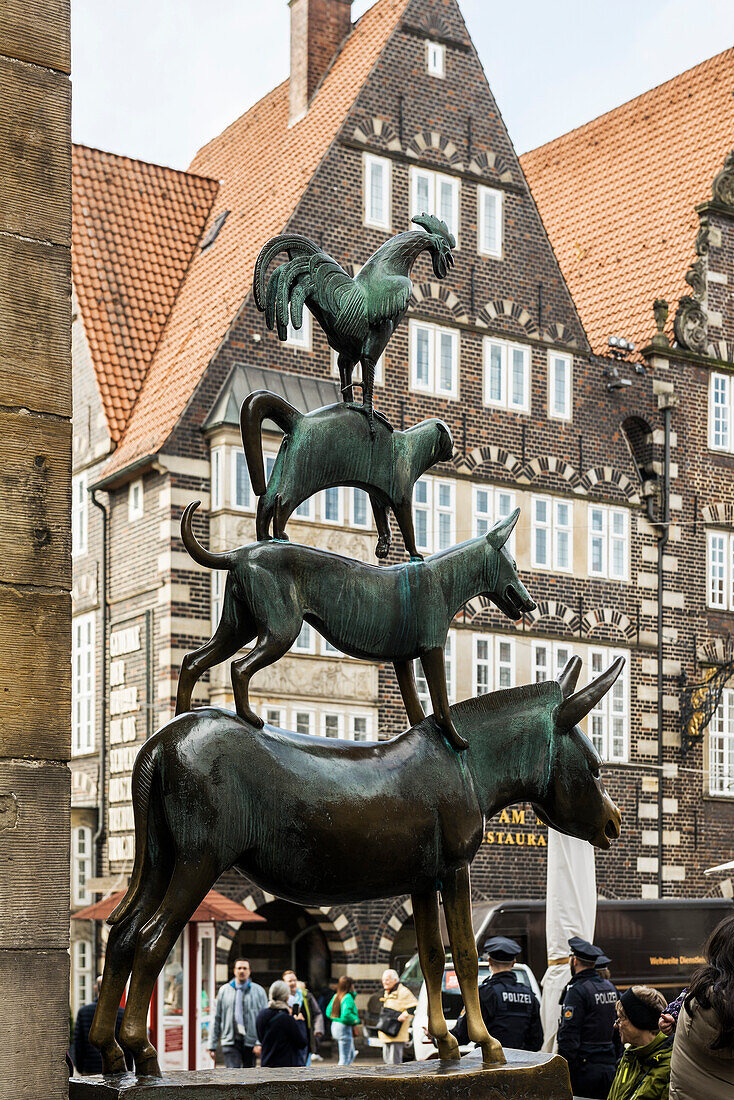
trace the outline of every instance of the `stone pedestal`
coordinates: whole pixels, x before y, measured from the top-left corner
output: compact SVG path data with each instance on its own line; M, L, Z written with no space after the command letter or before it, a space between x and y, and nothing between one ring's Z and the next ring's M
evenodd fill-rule
M506 1050L508 1065L484 1069L479 1053L467 1056L457 1063L413 1062L397 1067L364 1064L347 1067L330 1066L301 1069L218 1070L195 1072L173 1072L161 1079L137 1078L131 1074L116 1078L93 1077L71 1081L70 1100L251 1100L348 1100L378 1098L382 1100L572 1100L567 1064L562 1058L548 1054Z

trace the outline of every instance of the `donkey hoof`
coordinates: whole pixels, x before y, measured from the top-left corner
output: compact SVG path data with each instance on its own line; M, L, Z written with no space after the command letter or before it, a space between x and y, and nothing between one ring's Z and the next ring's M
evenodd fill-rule
M135 1069L137 1076L163 1077L162 1076L156 1052L152 1052L135 1059Z
M388 539L383 539L381 536L378 540L375 552L377 559L383 559L387 557L391 546L391 541Z
M501 1044L495 1041L481 1044L482 1056L482 1061L484 1065L504 1065L507 1061Z
M459 1060L461 1056L458 1042L456 1038L449 1033L444 1039L437 1039L438 1051L438 1056L441 1061Z
M110 1049L101 1052L103 1067L103 1074L106 1076L118 1075L127 1073L127 1067L123 1051L116 1042Z

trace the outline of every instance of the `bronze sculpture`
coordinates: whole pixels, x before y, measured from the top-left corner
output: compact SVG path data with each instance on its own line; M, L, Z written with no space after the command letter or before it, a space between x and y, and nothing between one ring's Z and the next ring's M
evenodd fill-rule
M337 353L343 399L346 403L353 400L352 374L358 361L362 367L363 406L373 435L373 398L375 367L393 333L406 313L412 292L410 273L417 258L424 251L430 251L435 277L444 279L454 263L452 249L457 245L445 222L424 213L411 219L422 228L398 234L383 244L353 278L316 243L299 234L284 234L273 238L264 245L256 262L253 283L254 298L258 309L265 312L268 328L277 328L279 339L286 340L289 317L296 330L302 326L303 309L306 304L325 332L330 345ZM267 281L267 270L272 260L282 252L288 253L288 262L279 265Z
M140 749L132 779L136 840L135 867L126 897L111 917L103 984L90 1036L101 1051L106 1074L125 1072L123 1053L114 1036L116 1013L127 979L131 979L120 1039L134 1053L137 1073L160 1075L156 1052L147 1036L146 1017L156 977L192 913L222 872L234 865L264 889L296 903L312 906L352 902L409 893L412 897L421 965L427 981L430 1028L443 1059L459 1058L457 1041L448 1033L441 1004L444 951L438 924L437 890L442 893L455 965L467 1011L469 1034L488 1064L504 1063L502 1048L486 1031L479 1008L477 955L471 923L469 865L482 842L485 820L513 802L530 801L543 821L605 849L619 833L620 816L600 777L601 760L577 723L609 690L624 664L621 658L586 688L573 693L581 661L573 657L558 680L481 696L451 707L451 720L468 746L465 754L454 754L432 716L390 741L359 743L326 741L273 728L259 729L226 711L207 707L175 717ZM412 819L389 814L390 805L410 800Z
M189 554L200 566L228 570L220 621L213 637L199 649L185 655L179 679L176 714L189 710L194 685L205 671L231 656L257 636L257 643L244 658L232 663L232 681L237 713L257 727L263 724L249 706L249 685L252 675L283 657L297 639L304 621L315 627L333 646L354 657L392 661L409 720L414 726L425 717L417 695L412 661L419 658L424 669L435 716L455 749L467 748L451 723L443 655L448 630L455 613L472 597L486 594L509 618L516 620L536 606L519 578L515 563L505 545L519 517L519 508L509 518L499 521L488 533L423 560L382 568L309 547L276 541L262 542L217 555L199 544L191 526L198 501L187 506L181 521L182 540Z
M387 508L393 510L411 559L422 560L415 543L412 508L413 488L417 479L437 462L450 460L454 444L446 423L432 418L403 431L394 430L381 421L374 425L374 437L370 436L362 413L346 405L332 405L303 415L280 396L267 391L254 391L242 403L240 421L244 451L254 492L258 497L256 532L257 540L268 540L271 521L275 539L286 539L285 526L292 513L305 499L324 489L338 485L359 487L369 494L379 536L375 553L378 558L386 558L392 542ZM285 434L267 485L265 480L262 449L262 424L265 419L273 421Z

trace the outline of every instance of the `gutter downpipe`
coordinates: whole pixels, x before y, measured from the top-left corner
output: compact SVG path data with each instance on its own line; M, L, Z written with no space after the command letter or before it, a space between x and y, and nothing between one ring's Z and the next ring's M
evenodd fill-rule
M91 488L92 504L102 512L102 558L101 581L102 635L101 677L102 692L100 730L98 808L99 815L98 826L93 838L93 847L96 871L99 872L99 844L105 837L105 823L106 801L105 793L107 754L107 639L109 616L108 583L108 571L107 567L108 549L109 508L97 499L97 488ZM95 976L97 972L97 938L95 934L94 943Z

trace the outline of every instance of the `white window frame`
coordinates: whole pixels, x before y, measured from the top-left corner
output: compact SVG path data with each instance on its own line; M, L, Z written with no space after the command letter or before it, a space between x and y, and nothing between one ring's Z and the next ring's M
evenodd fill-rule
M212 635L217 630L221 617L222 612L225 580L225 575L223 571L219 570L213 570L210 574L210 614Z
M96 665L95 638L95 612L74 617L72 621L72 755L82 755L95 751L95 687Z
M263 707L266 723L277 728L283 728L282 724L283 708L277 705L269 706ZM277 714L277 719L273 718Z
M567 573L573 573L574 501L536 494L531 497L531 558L532 568ZM537 553L537 532L542 529L548 531L547 546L548 561L541 560ZM563 566L559 564L560 534L568 535L568 564ZM547 520L543 522L538 520L537 503L545 503L547 510ZM561 523L559 516L560 507L568 507L570 522L566 524Z
M144 490L142 478L137 478L129 483L128 490L128 521L134 522L140 519L144 516Z
M447 692L449 703L453 704L456 699L456 665L457 643L455 630L449 630L444 648L444 656L446 675ZM419 659L414 659L414 672L419 700L426 714L432 713L432 705L426 679Z
M385 353L383 353L375 364L375 371L374 386L384 386L384 369ZM340 377L338 365L338 353L333 349L331 349L330 361L331 365L330 369L332 377L339 379ZM352 380L353 384L362 383L362 370L361 363L358 362L353 369Z
M531 413L531 378L532 360L531 349L529 345L497 339L493 337L485 337L483 341L483 397L485 405L506 409L513 412ZM517 352L523 356L522 370L523 374L523 392L522 401L518 402L514 399L513 375L515 367L514 357ZM493 351L498 353L500 358L500 392L499 397L492 395L492 359Z
M429 40L426 41L426 66L428 74L443 79L445 75L446 47L441 43Z
M428 476L424 476L416 481L413 492L414 525L416 537L416 546L418 550L431 554L453 546L456 541L456 481ZM440 546L438 536L441 516L449 516L449 535L445 546ZM419 541L419 525L416 521L418 511L426 516L426 537L424 541ZM440 503L441 489L449 487L450 504L447 506ZM423 495L424 485L426 500L419 502L419 496Z
M76 557L86 554L88 546L88 508L87 473L83 472L72 477L72 555Z
M610 666L617 657L621 656L625 658L624 665L614 685L591 711L587 719L587 735L597 749L603 761L610 763L625 763L629 761L630 745L630 655L628 651L601 647L589 646L586 665L588 683ZM615 750L611 725L615 719L622 723L622 752Z
M716 529L707 531L706 585L707 589L707 606L720 610L734 610L734 533ZM714 586L714 565L720 573ZM714 554L720 560L714 561ZM714 543L718 544L714 551Z
M211 512L223 509L225 502L225 468L226 450L225 446L221 445L211 448L210 467L210 488Z
M319 634L320 640L320 648L322 656L334 659L343 659L346 655L335 647L331 645L326 638Z
M390 231L392 216L392 163L390 159L367 153L363 154L364 220L364 226ZM382 217L375 215L371 205L371 192L372 172L379 168L383 174L383 210Z
M501 260L503 254L504 220L504 196L502 191L486 187L480 185L477 190L478 216L478 235L477 248L480 255ZM486 242L487 218L487 205L490 201L495 204L496 224L496 233L494 242L490 243Z
M350 524L358 529L367 531L371 529L373 525L373 516L369 494L363 490L356 487L348 487L349 508L348 511ZM356 501L363 498L356 495L361 493L364 498L365 514L365 518L364 522L358 521L356 517Z
M75 1016L83 1005L91 1003L93 996L93 985L94 977L92 964L93 960L93 943L88 940L78 940L73 942L73 1011Z
M708 449L730 453L734 450L734 393L733 376L712 372L709 385L708 436ZM722 411L717 423L716 409L720 407ZM717 401L717 395L721 395L722 400Z
M473 633L472 638L472 682L474 695L484 694L497 690L509 689L516 686L517 669L516 658L516 640L506 635L495 635L487 633ZM480 648L486 644L486 656L480 656ZM505 656L505 651L509 652L509 661ZM482 670L487 674L480 677Z
M570 642L553 642L549 640L534 640L531 648L532 656L532 674L534 683L544 682L551 679L557 679L561 671L573 654L573 650Z
M299 732L297 728L298 724L297 715L308 716L309 724L308 734L304 734L303 731L300 731L302 735L314 736L314 728L316 724L315 719L315 711L311 708L307 706L305 707L294 707L291 713L291 727L295 732Z
M516 506L516 496L515 492L491 485L475 483L472 487L472 537L479 537L487 534L492 527L498 520L506 518L513 512ZM487 494L489 511L480 511L478 503L479 493ZM515 536L514 529L507 544L510 552L514 554Z
M572 417L573 368L573 356L552 350L548 351L548 418L570 421ZM565 373L564 400L560 407L556 402L556 390L557 372L561 367Z
M232 447L231 452L230 469L231 503L232 509L237 511L252 512L256 509L255 495L250 481L248 467L243 449L239 447ZM242 471L245 485L247 492L246 503L240 503L237 496L238 474L238 466Z
M457 177L411 165L410 172L410 219L424 213L433 215L445 221L456 242L454 251L458 251L460 238L461 180ZM444 186L450 186L452 193L450 218L443 217L439 209L440 204L438 199L439 189ZM425 180L427 196L425 204L419 200L419 183L421 179Z
M302 319L302 325L300 329L295 329L292 323L289 309L288 319L287 334L285 344L297 350L310 352L312 349L312 319L310 311L304 305Z
M630 537L629 510L595 503L588 503L588 566L587 571L589 576L626 582L629 578ZM623 565L621 571L613 569L614 553L614 545L621 542L623 546ZM594 546L597 542L601 544L601 566L597 570L594 566ZM614 525L616 519L621 519L623 529L621 535L614 532ZM594 527L594 514L599 515L601 522L600 527Z
M722 694L721 701L710 722L708 736L708 793L712 796L724 798L734 798L734 690L726 687Z
M334 486L329 489L320 491L318 495L320 519L322 523L331 526L342 526L345 512L342 488L338 486ZM336 518L327 518L326 513L327 493L332 493L337 502L337 514Z
M459 393L460 349L460 334L458 330L411 319L409 327L411 389L417 392L428 393L450 399L458 399ZM450 388L440 387L440 365L441 345L443 337L449 337L452 345L452 383ZM425 384L418 379L418 338L419 329L427 332L428 361L427 370L428 376Z
M373 740L372 715L356 714L350 714L348 721L348 731L346 736L351 740L356 741L369 741ZM356 721L365 722L365 728L364 734L360 733L358 738L355 728Z
M304 621L298 636L294 641L290 651L295 654L306 655L316 655L316 639L317 633L314 627Z
M93 868L93 854L92 831L90 827L82 825L72 828L71 847L71 895L72 905L77 908L91 904L93 899L90 891L86 884L92 876Z
M333 709L327 708L322 711L320 717L320 732L322 737L334 740L344 740L345 718L344 713ZM329 737L326 732L326 722L327 718L337 718L337 738Z

